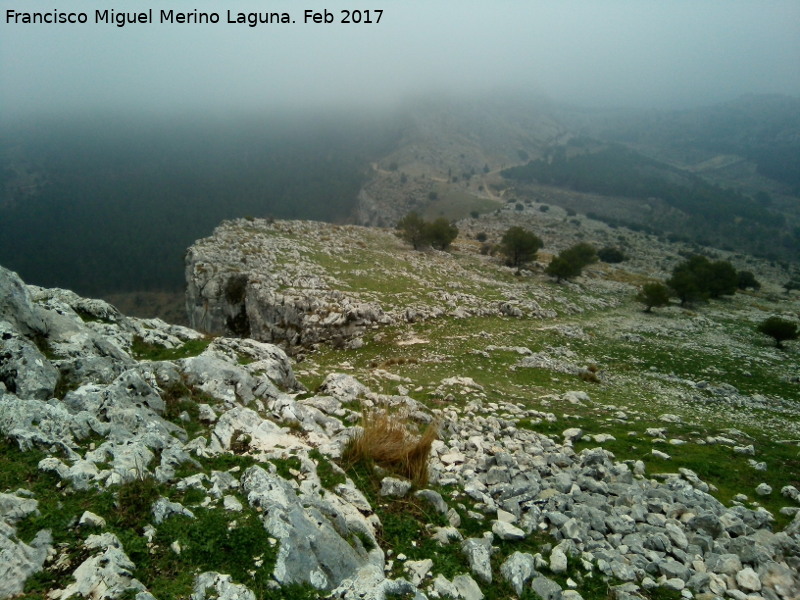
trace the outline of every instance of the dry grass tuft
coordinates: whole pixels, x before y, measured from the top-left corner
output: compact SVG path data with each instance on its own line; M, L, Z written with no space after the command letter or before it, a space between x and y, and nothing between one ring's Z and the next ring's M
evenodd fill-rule
M432 423L419 435L412 433L408 420L396 414L390 414L385 411L364 412L361 423L362 432L350 440L343 453L344 462L352 464L364 461L372 462L412 481L415 486L424 488L428 480L428 462L433 441L438 438L438 423Z

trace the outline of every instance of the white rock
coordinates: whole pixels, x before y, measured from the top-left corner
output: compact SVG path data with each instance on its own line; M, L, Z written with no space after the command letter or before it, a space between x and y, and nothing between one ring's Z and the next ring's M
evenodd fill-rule
M766 496L772 494L772 487L765 483L760 483L755 490L756 494L760 496Z
M555 547L551 553L550 558L550 569L553 573L560 574L567 572L568 564L567 557L563 550L559 547Z
M223 498L223 508L228 511L235 512L240 512L243 510L243 506L241 502L234 496L230 495L225 495Z
M518 595L522 595L525 585L532 577L535 573L533 556L527 553L515 552L501 565L500 570L501 574L512 586Z
M762 584L756 572L751 567L747 567L736 573L736 582L739 588L745 591L752 592L760 591L762 588Z
M105 519L89 511L85 511L81 516L78 523L81 526L104 528L106 525Z
M386 477L382 479L380 493L381 496L395 497L402 498L409 492L412 486L410 481L402 480L392 477Z
M459 596L465 600L482 600L484 595L479 586L471 576L467 574L463 574L453 577L453 584Z
M523 540L526 536L525 532L521 529L508 522L504 521L496 520L492 527L492 532L499 538L506 541L513 540Z
M418 588L424 578L428 576L433 565L432 559L423 559L425 560L413 561L406 561L404 564L404 570L408 573L411 584Z

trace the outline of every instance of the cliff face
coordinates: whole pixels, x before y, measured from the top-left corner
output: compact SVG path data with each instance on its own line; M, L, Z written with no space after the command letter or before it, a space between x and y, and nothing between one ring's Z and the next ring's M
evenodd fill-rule
M364 299L356 292L350 293L332 288L332 277L308 256L317 251L319 242L330 241L332 226L307 222L283 222L269 225L263 220L253 223L242 220L223 224L216 229L213 236L196 242L186 254L187 308L191 326L210 333L244 336L263 341L284 343L290 348L313 345L324 340L345 340L355 338L371 327L389 320L379 305Z

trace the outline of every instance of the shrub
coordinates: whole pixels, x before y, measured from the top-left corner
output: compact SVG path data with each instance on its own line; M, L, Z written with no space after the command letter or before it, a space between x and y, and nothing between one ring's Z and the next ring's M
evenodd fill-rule
M619 263L626 260L625 254L617 248L608 246L597 251L597 255L600 260L607 263Z
M580 275L584 267L596 261L597 257L595 249L589 243L581 242L563 251L553 259L546 269L546 274L556 277L558 282L564 279L570 279Z
M413 246L414 250L419 250L429 245L441 250L446 250L459 233L457 227L441 217L432 222L427 222L417 213L412 211L400 220L397 225L398 235Z
M476 240L480 242L485 242L488 238L487 234L484 232L479 232L476 236Z
M428 472L428 462L433 441L438 438L438 425L430 424L420 435L413 434L406 419L399 418L384 411L364 412L361 425L363 430L349 441L343 452L343 461L353 464L364 461L372 462L410 480L418 487L423 487L427 484Z
M760 290L761 286L760 282L756 279L753 273L748 271L739 271L737 275L738 281L737 285L738 289L743 290L750 288L756 290Z
M142 476L121 485L117 492L116 511L114 518L117 524L123 527L139 530L149 522L151 508L153 504L160 496L158 485L151 476Z
M782 342L784 341L797 339L799 334L797 325L794 323L776 316L772 316L762 322L758 327L758 331L767 335L775 339L777 348L782 348Z

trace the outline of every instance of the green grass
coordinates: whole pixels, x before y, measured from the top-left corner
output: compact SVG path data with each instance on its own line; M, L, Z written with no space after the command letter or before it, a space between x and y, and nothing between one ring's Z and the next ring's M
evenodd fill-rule
M139 336L134 336L131 348L131 355L138 360L162 361L175 360L196 356L202 353L208 346L213 341L213 337L205 337L187 341L182 346L175 348L167 348L159 345L146 342Z

